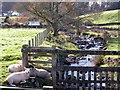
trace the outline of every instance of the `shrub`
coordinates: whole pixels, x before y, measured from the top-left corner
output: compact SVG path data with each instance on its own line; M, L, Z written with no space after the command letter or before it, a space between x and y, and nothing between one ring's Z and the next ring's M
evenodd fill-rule
M94 58L94 65L97 66L101 66L99 65L103 64L103 56L99 55L96 55Z

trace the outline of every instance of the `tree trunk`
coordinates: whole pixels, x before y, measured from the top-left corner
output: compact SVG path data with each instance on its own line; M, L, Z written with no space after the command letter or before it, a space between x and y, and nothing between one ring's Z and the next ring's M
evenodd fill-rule
M58 24L57 23L53 23L52 26L54 33L53 35L56 36L58 36Z
M54 32L53 36L58 36L58 31L56 30L54 30Z

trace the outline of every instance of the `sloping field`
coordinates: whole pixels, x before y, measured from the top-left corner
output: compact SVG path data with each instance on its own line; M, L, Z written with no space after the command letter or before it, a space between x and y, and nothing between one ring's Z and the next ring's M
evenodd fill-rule
M98 13L89 14L80 16L78 17L80 18L84 18L82 19L83 21L84 22L92 22L94 24L103 24L107 23L120 22L120 19L118 14L120 13L120 10L112 10L110 11L106 11Z

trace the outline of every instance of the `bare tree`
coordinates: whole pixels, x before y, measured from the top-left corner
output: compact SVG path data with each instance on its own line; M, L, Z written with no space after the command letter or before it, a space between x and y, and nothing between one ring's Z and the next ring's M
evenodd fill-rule
M75 7L76 3L70 2L43 2L35 3L37 2L33 2L31 3L27 3L27 5L24 5L27 11L28 11L35 15L41 19L42 19L47 22L48 26L52 27L53 33L54 31L54 36L57 36L58 34L58 30L62 28L67 29L72 27L72 28L76 27L74 26L77 25L77 29L79 25L75 23L78 23L78 20L74 18L76 17L75 10L76 10Z

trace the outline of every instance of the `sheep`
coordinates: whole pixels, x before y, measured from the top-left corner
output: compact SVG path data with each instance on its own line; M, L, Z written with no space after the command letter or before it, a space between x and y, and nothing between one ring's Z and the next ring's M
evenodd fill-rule
M34 67L30 67L30 76L43 78L44 79L49 79L50 78L50 74L47 70L43 69L39 69Z
M24 70L23 65L22 67L22 63L17 63L19 64L13 64L8 67L8 71L12 73L15 72L19 72Z
M16 85L14 85L14 84L20 83L21 81L26 82L27 79L31 76L29 75L30 74L30 69L27 68L25 68L25 71L21 71L21 72L15 72L9 75L6 79L6 80L9 83L10 86L16 86ZM13 84L13 83L15 83Z

